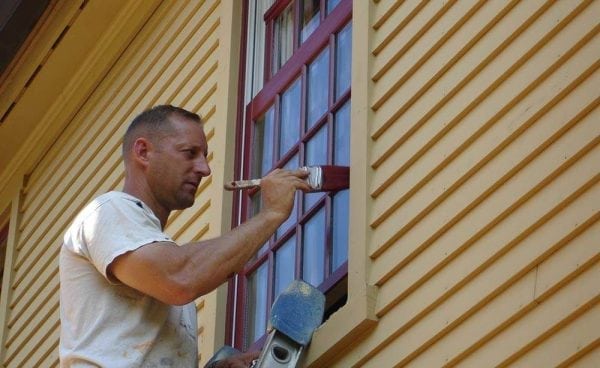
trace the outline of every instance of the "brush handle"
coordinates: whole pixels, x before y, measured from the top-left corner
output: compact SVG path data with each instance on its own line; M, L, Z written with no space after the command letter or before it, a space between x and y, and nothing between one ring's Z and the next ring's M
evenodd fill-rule
M224 184L224 189L231 191L235 190L248 189L252 188L259 187L261 182L261 179L251 179L249 180L244 180L234 181L228 182Z

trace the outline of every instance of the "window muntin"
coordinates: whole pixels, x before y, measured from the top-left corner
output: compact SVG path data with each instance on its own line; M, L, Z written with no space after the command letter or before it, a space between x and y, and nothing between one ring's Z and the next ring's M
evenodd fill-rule
M304 165L332 164L349 165L350 52L345 48L350 47L351 25L351 0L336 1L338 7L331 14L329 19L323 15L331 1L319 2L318 25L306 39L298 38L294 53L289 60L273 68L275 55L279 53L275 44L266 47L266 64L272 75L267 75L264 87L246 106L246 147L242 155L249 158L243 169L242 178L258 177L277 167L294 169ZM243 350L261 338L261 328L267 328L264 322L274 298L295 278L300 277L318 287L324 292L335 289L336 299L327 303L340 305L345 302L344 293L339 294L340 284L345 291L345 276L347 272L348 190L337 193L297 193L294 208L290 217L239 274L240 290L235 326L244 326L243 331L236 329L234 345ZM295 9L294 34L299 35L299 9L306 4L301 0L285 0L274 3L267 13L279 8L279 14L265 14L266 29L272 31L264 38L269 42L277 37L273 21L290 9ZM243 221L260 210L260 191L247 191L240 194Z

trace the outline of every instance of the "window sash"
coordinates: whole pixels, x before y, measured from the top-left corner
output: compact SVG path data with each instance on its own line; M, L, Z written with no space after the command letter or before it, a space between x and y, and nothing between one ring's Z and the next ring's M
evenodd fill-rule
M245 113L245 148L243 153L246 158L250 157L255 137L254 125L256 120L273 113L275 121L280 120L285 99L282 95L295 83L300 83L301 111L298 139L289 147L280 147L280 142L273 142L272 153L272 167L280 167L286 162L292 166L298 166L307 163L299 160L306 156L305 145L322 132L326 131L327 147L331 147L334 143L335 117L339 110L350 103L350 89L336 97L334 67L336 59L335 37L350 23L352 3L346 0L333 10L314 33L296 50L293 56L263 87L247 105ZM295 209L296 217L292 219L290 227L278 230L275 237L268 242L254 259L245 266L240 278L242 290L247 290L249 279L257 270L267 268L268 279L266 292L269 306L266 310L267 316L277 287L271 279L277 271L277 256L287 247L292 247L295 253L294 278L302 276L303 231L305 226L315 220L315 213L322 213L319 238L328 240L322 245L327 247L317 259L323 264L322 278L326 280L320 287L324 292L331 288L347 274L347 261L334 260L333 255L335 247L332 240L332 214L335 202L334 195L316 195L305 208L302 204L308 200L298 192L296 204L302 208ZM324 52L328 53L327 69L329 74L327 107L322 115L315 120L309 128L305 127L305 111L306 105L308 66L321 56ZM241 200L242 223L249 215L253 204L250 198L260 195L255 190L240 194ZM253 159L245 159L243 169L243 177L247 178L257 173L257 168L251 169ZM235 345L244 347L242 339L245 331L240 331L240 323L243 319L238 317L236 323L237 328ZM248 296L245 294L238 296L238 316ZM334 163L334 153L328 148L327 163ZM290 2L276 2L273 7L285 8ZM279 124L275 124L274 137L280 137ZM251 337L257 337L254 329ZM272 51L267 47L267 55ZM262 344L260 339L254 344ZM267 168L261 166L263 172Z

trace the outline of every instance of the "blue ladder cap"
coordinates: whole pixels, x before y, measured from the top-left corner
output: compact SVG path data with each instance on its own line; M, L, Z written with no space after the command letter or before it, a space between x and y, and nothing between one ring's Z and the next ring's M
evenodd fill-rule
M321 325L323 317L325 304L325 297L323 293L311 285L301 280L295 280L278 296L273 305L270 317L271 326L287 336L299 344L306 345L310 342L314 330Z

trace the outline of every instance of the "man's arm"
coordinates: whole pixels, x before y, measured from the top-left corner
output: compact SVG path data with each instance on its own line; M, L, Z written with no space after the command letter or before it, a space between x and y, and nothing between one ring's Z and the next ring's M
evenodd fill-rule
M109 273L121 282L165 303L178 305L185 304L213 290L225 281L232 274L242 269L244 265L268 239L290 214L293 204L296 190L310 190L304 179L307 174L301 170L294 171L276 170L261 180L261 189L263 208L258 214L231 231L217 238L205 241L188 243L182 246L167 242L149 244L117 257L108 268Z

